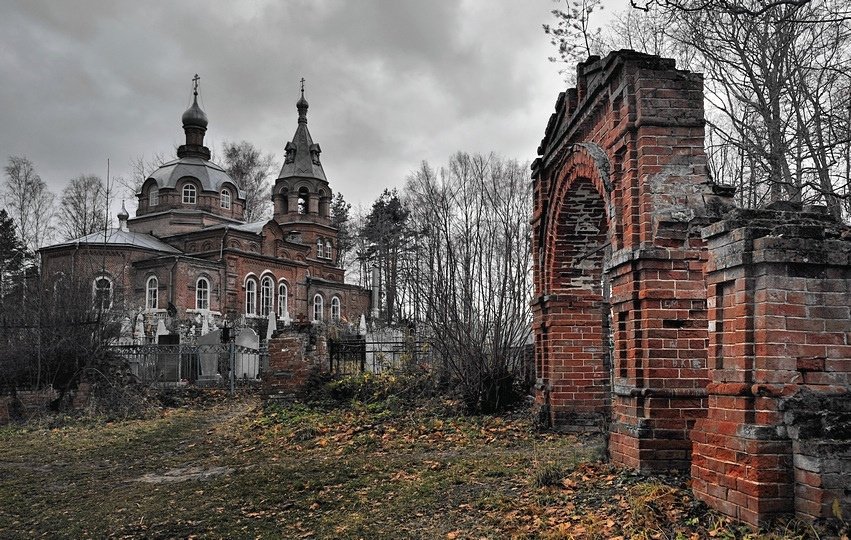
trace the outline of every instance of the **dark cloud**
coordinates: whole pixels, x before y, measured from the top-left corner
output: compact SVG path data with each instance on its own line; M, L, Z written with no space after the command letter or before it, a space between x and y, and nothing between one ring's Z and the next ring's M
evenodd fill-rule
M182 138L179 119L190 100L190 77L197 72L202 76L202 104L211 120L207 140L215 152L225 140L248 140L281 159L283 146L295 130L299 78L306 77L310 127L315 140L322 145L324 162L332 187L354 202L368 205L384 187L401 185L406 175L424 159L439 165L455 150L493 151L525 161L532 159L561 84L558 68L545 60L552 52L540 25L548 20L553 1L478 0L268 1L57 2L22 0L5 5L0 23L0 145L3 155L27 154L56 193L69 179L84 172L104 175L108 157L113 175L128 174L131 159L160 152L171 155Z

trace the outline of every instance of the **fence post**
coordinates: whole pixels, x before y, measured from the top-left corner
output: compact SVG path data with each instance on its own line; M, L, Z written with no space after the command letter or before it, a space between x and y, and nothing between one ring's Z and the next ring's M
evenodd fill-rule
M229 355L230 373L229 377L230 381L230 395L235 395L235 345L232 341L229 344Z

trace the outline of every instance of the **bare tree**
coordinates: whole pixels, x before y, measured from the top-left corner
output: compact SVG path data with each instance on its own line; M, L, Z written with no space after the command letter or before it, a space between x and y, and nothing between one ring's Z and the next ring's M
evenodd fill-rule
M95 232L104 230L107 226L107 204L105 187L101 178L93 175L82 175L72 179L63 191L58 211L60 231L66 240L78 238Z
M269 180L269 175L273 162L273 158L271 154L264 155L252 144L246 141L242 141L238 143L228 142L223 143L223 152L224 166L228 173L242 190L246 192L245 213L245 221L250 222L266 219L271 215L272 208L270 195L271 187Z
M604 50L626 48L678 58L679 66L704 73L707 127L707 152L711 171L717 180L737 186L740 205L757 206L776 199L824 203L836 217L849 211L849 196L851 96L851 57L851 8L839 0L640 0L631 3L642 10L619 15L603 35Z
M568 82L572 82L575 76L574 65L594 54L600 54L604 46L601 39L601 30L600 26L593 28L592 21L593 12L603 10L602 0L566 0L567 10L557 9L550 11L556 20L555 24L543 24L543 31L551 37L551 43L558 49L558 56L548 58L552 62L564 62L567 66L562 72Z
M531 205L531 188L524 165L492 155L483 156L458 153L451 158L447 167L436 172L425 163L408 179L405 194L411 212L409 226L415 233L402 258L405 269L402 290L407 290L409 314L428 328L435 349L456 382L469 409L489 411L503 406L509 398L530 331L531 315L529 305L531 297L529 227L528 217Z
M30 251L34 252L49 242L53 234L54 201L55 197L47 188L46 184L37 173L33 164L28 158L21 156L11 156L5 168L6 180L3 191L3 199L8 208L9 214L17 223L20 237Z
M134 199L141 189L144 183L157 168L164 164L167 160L164 154L160 153L154 153L149 160L144 155L140 155L130 161L130 173L129 177L122 177L118 179L119 184L123 187L126 198Z

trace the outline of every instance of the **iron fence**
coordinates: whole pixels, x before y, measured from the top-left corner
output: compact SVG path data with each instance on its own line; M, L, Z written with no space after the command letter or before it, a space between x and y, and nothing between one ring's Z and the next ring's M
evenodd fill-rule
M125 360L130 371L136 380L143 384L173 385L184 384L196 384L200 386L228 386L232 388L237 384L246 384L258 381L261 375L264 362L268 365L268 352L266 348L254 349L230 343L232 344L172 344L118 345L109 347L109 351Z
M335 374L354 374L366 372L377 373L399 369L405 365L421 365L430 362L430 348L428 342L422 341L369 341L363 338L354 337L341 339L329 340L330 371Z

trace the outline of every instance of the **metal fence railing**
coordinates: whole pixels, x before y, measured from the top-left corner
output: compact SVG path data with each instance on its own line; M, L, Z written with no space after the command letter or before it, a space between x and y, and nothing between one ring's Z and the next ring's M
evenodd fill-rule
M230 343L232 344L173 344L118 345L109 347L109 352L124 359L134 377L142 384L173 385L187 383L212 386L230 386L260 380L264 358L268 366L268 353L266 348L254 349Z
M369 341L362 338L347 338L336 340L329 340L330 372L337 374L354 374L366 372L377 373L394 370L406 365L421 365L430 361L430 348L428 342L420 341Z

